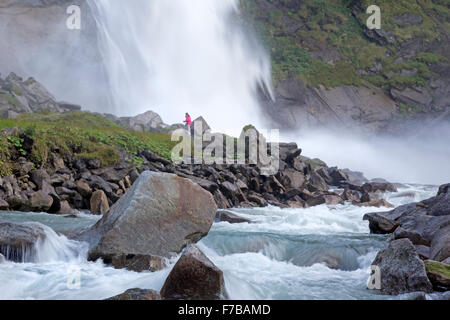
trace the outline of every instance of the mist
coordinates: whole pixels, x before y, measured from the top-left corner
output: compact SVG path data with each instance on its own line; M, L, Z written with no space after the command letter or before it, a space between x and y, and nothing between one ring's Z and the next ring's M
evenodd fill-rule
M349 168L355 171L362 171L368 179L383 178L391 182L439 185L450 182L450 145L448 141L450 134L450 127L447 123L435 127L431 130L417 134L418 130L411 129L409 133L402 136L370 136L348 132L327 130L317 130L311 129L306 132L288 133L282 135L282 140L295 141L303 151L303 155L314 158L320 158L330 166L337 166L341 168Z

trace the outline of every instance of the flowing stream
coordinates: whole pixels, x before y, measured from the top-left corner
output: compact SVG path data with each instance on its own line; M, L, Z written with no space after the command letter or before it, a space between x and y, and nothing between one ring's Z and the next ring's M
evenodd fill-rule
M368 222L362 220L364 213L376 211L386 211L386 208L363 208L347 204L335 206L323 205L306 209L281 209L273 207L254 209L235 209L231 211L250 220L254 223L232 224L225 222L215 223L210 232L198 245L202 250L224 273L227 292L232 299L405 299L408 295L394 297L384 296L366 289L370 265L378 251L387 245L385 236L369 234ZM67 239L62 233L78 228L92 225L100 218L87 214L81 214L79 218L74 218L37 213L0 212L0 222L39 222L46 225L46 239L37 243L35 263L17 263L7 262L0 264L0 299L104 299L120 293L130 288L154 289L159 291L178 258L174 259L169 267L161 271L136 273L124 270L116 270L99 262L87 262L87 244ZM436 194L437 188L429 186L407 185L396 193L388 193L385 198L396 206L429 198ZM81 275L80 288L72 288L70 284L74 270Z

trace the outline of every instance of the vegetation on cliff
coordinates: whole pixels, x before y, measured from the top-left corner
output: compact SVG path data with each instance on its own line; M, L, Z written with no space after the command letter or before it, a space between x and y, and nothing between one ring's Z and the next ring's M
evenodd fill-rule
M360 86L368 82L387 90L397 86L424 86L429 79L438 78L440 68L435 68L436 63L448 65L448 52L444 49L450 27L450 11L449 2L445 0L389 0L385 1L317 0L250 0L241 2L244 14L250 17L258 32L263 38L272 55L273 76L276 83L292 76L300 78L307 84L314 87L322 85L328 88L344 84ZM382 30L370 31L365 25L368 17L366 10L368 6L374 4L380 6L382 14Z

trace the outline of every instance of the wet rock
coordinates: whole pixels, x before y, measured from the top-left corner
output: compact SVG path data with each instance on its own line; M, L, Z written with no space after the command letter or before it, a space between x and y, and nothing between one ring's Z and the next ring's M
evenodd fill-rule
M99 258L110 259L114 256L123 254L127 255L132 254L153 255L165 257L170 257L174 253L179 253L187 244L197 242L208 233L213 222L217 208L212 195L198 185L187 179L170 174L145 171L127 192L96 225L80 235L80 239L90 242L89 259L94 260Z
M450 193L441 193L441 194L434 198L433 198L423 202L427 205L428 205L427 212L428 215L435 216L443 216L450 215Z
M344 204L344 201L340 196L336 195L328 194L324 194L322 195L318 195L308 199L306 202L308 206L315 206L323 204L329 205L333 205Z
M443 261L449 257L450 257L450 225L443 228L439 229L434 236L431 243L430 252L430 256L431 260L438 261Z
M0 255L0 264L5 263L6 262L6 258L1 254Z
M361 188L364 193L387 192L398 192L397 188L394 184L383 182L371 182L363 185Z
M105 193L101 190L96 190L92 195L90 201L90 209L92 214L97 215L99 214L102 215L108 212L110 209L108 202L108 199Z
M132 271L138 272L149 271L153 272L161 270L166 267L166 259L160 256L144 255L139 254L135 255L131 254L127 255L119 255L113 256L110 262L116 269L126 269ZM104 262L109 263L109 260Z
M245 223L251 223L251 221L247 219L240 217L233 213L228 211L219 210L216 214L216 221L220 221L229 222L230 224Z
M381 207L394 208L394 205L391 204L384 199L380 199L378 200L373 200L368 202L358 203L356 205L364 207L377 207L377 208Z
M341 196L344 200L352 202L358 202L360 201L360 197L359 192L355 191L356 190L345 189L342 194Z
M341 170L337 168L330 168L329 171L329 176L331 177L332 181L331 180L331 185L336 186L340 186L342 183L347 182L348 182L348 177L343 170Z
M360 200L362 204L363 203L370 202L379 200L379 194L370 192L367 192L362 195Z
M420 233L414 230L409 230L403 228L403 227L399 227L393 232L394 239L401 239L406 238L410 240L414 245L422 245L426 246L430 245L430 243L424 239Z
M380 268L381 276L381 292L385 294L396 295L404 293L421 291L429 293L433 291L432 286L427 276L424 263L419 257L415 248L409 239L399 239L391 242L388 248L380 251L372 264Z
M300 172L293 170L288 169L283 172L283 176L280 181L283 186L287 189L297 189L302 187L306 181L306 178L304 174Z
M450 265L442 263L435 261L428 260L424 262L428 278L433 285L433 288L438 291L446 291L450 290Z
M215 266L195 245L189 245L169 275L161 291L161 296L167 300L219 300L224 299L226 295L223 275L222 271Z
M361 186L369 181L364 175L362 172L354 171L353 171L349 169L343 169L343 171L346 175L348 178L348 182Z
M45 239L46 237L44 226L38 223L25 223L21 224L15 223L0 223L0 252L7 260L15 262L32 262L35 257L35 245L39 239Z
M69 203L70 202L63 200L65 201L61 201L60 205L60 209L56 212L59 214L72 214L76 211L73 209L72 209Z
M119 295L106 299L104 300L126 301L140 301L157 300L161 300L161 296L160 295L157 291L151 290L147 290L135 288L136 289L130 289Z
M45 212L49 210L52 206L53 202L53 198L49 195L46 193L42 191L37 191L32 194L29 200L29 204L30 208L34 211L41 212Z
M248 200L252 202L257 204L260 207L266 207L268 204L266 200L261 196L256 194L249 194L247 197Z
M365 215L364 214L363 220L368 220L369 222L369 226L371 233L378 234L385 234L392 233L396 230L399 225L400 224L395 221L388 218L383 214L379 213L370 213Z

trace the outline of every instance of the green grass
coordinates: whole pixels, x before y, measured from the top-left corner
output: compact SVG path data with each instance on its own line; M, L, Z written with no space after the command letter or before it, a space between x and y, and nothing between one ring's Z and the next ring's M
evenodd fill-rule
M120 162L119 150L128 154L130 164L142 165L143 160L138 157L138 152L144 150L150 150L169 160L173 143L169 134L155 133L145 133L137 132L124 128L105 118L94 114L81 112L77 113L61 114L51 113L23 115L16 119L0 120L0 130L13 127L21 127L26 135L34 139L33 147L30 154L26 154L22 147L23 140L18 137L8 137L0 136L0 174L4 175L9 172L9 163L19 156L26 156L34 162L37 167L45 166L48 162L50 153L57 152L62 156L101 160L102 166L110 166Z

